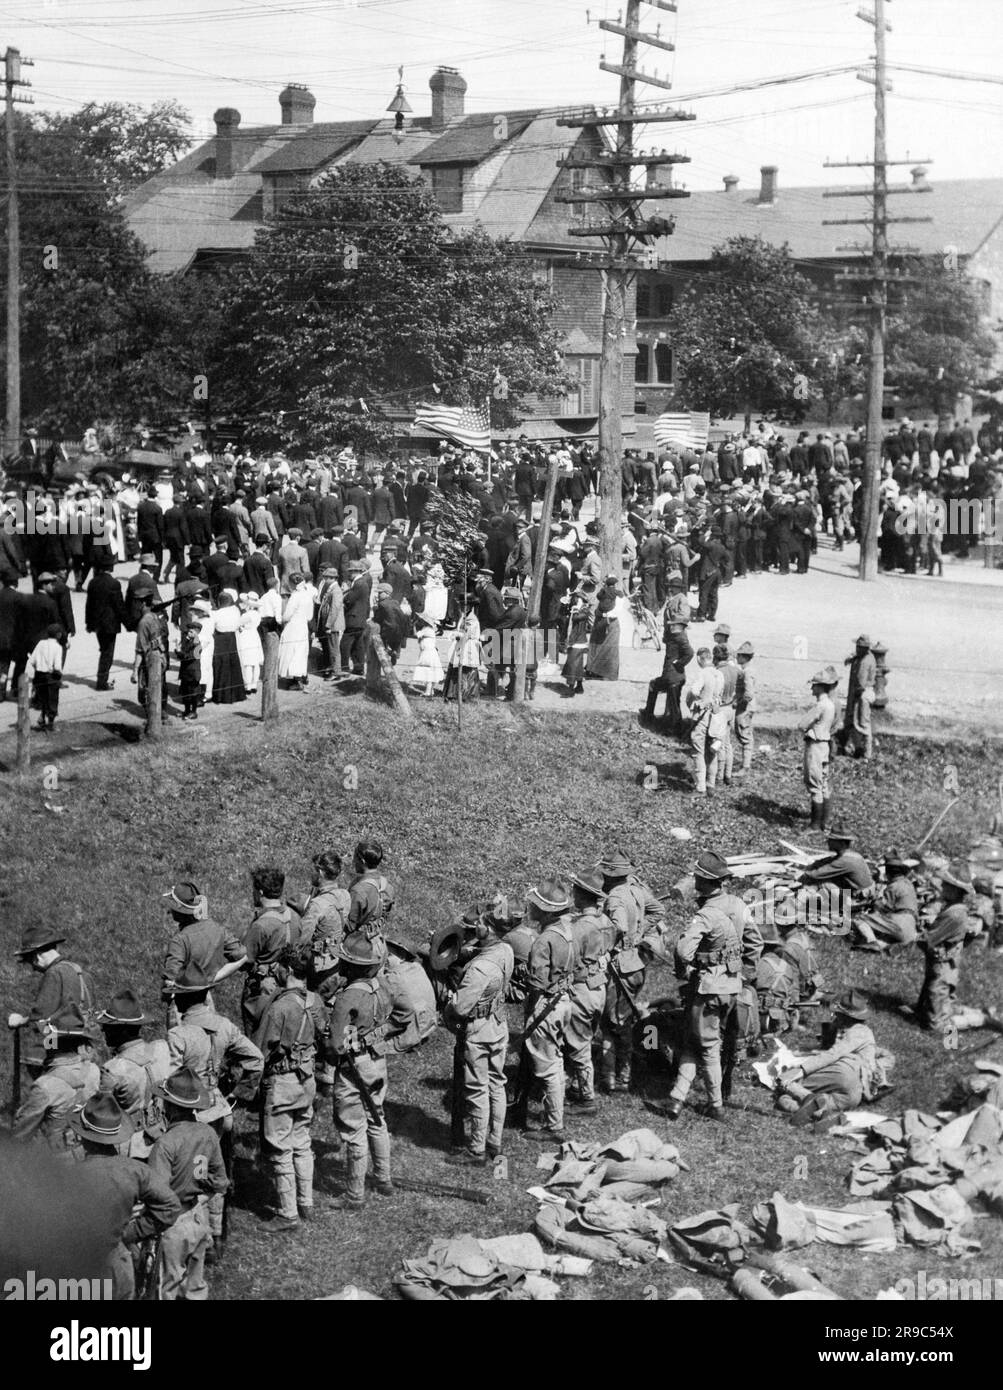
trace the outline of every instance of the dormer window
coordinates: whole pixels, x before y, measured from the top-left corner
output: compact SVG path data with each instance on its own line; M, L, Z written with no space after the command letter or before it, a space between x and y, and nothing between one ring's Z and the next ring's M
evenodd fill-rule
M464 169L462 165L443 164L432 166L431 173L433 193L441 211L445 213L460 213L463 209L463 179Z

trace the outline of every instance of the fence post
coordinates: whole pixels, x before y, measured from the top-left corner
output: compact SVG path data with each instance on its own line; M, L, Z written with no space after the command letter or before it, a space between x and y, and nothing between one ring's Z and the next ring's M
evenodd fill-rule
M279 633L273 630L262 630L261 635L263 651L263 664L261 682L261 716L263 723L277 718L279 712L277 695L278 687L278 667Z
M31 758L30 692L31 688L27 672L22 672L18 680L17 693L17 739L16 766L19 774L24 775L30 770Z
M154 741L159 741L162 735L162 691L164 675L164 655L158 648L152 648L145 656L146 680L146 724L145 733L147 738Z

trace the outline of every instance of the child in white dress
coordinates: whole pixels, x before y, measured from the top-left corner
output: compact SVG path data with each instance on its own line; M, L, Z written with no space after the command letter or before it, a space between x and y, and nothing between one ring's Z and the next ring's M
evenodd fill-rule
M434 689L444 678L444 670L437 650L434 624L422 613L414 618L414 630L419 643L419 651L418 662L412 674L412 682L415 687L424 686L424 694L426 698L433 696Z

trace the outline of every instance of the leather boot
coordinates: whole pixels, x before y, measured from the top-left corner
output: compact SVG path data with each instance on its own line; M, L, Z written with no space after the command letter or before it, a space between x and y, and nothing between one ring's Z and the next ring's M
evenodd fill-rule
M831 821L831 798L824 798L821 804L821 809L819 819L819 829L824 831L828 829Z
M810 804L811 808L810 815L810 829L821 829L821 819L824 803L817 802L813 800Z
M657 700L657 691L649 689L649 691L642 717L646 721L652 721L655 717L655 708Z

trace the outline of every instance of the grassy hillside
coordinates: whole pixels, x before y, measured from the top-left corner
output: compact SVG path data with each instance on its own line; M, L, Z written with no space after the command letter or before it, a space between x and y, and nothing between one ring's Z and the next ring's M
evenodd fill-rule
M697 805L688 792L688 764L680 749L619 717L516 714L489 706L465 707L463 732L457 735L454 712L436 703L408 734L382 709L346 701L323 715L285 716L274 730L249 720L241 732L181 730L158 751L136 746L63 759L46 789L41 766L23 785L9 779L0 811L0 845L5 872L0 888L0 1006L5 1012L29 998L30 980L11 958L22 926L35 921L58 926L72 955L93 970L101 998L128 982L156 1012L156 981L169 923L159 896L174 879L191 877L208 893L213 917L243 927L251 917L249 868L267 860L284 865L293 892L306 889L310 856L325 847L347 853L363 834L378 837L387 848L386 870L397 886L394 933L413 944L497 881L519 897L538 875L588 866L611 841L629 850L659 893L686 872L700 847L735 853L774 848L777 835L807 843L796 737L767 734L752 778ZM508 1144L511 1178L487 1209L408 1194L372 1200L362 1218L323 1212L295 1237L266 1242L254 1229L268 1190L252 1172L253 1145L238 1144L241 1207L234 1214L230 1253L214 1284L215 1298L312 1297L353 1281L385 1294L401 1258L423 1252L433 1235L468 1230L487 1235L526 1228L535 1206L526 1193L539 1150L515 1133ZM688 1110L675 1127L649 1113L637 1096L604 1099L598 1116L569 1121L574 1137L604 1140L646 1123L677 1141L690 1168L665 1195L666 1218L740 1200L744 1209L778 1189L809 1202L843 1205L849 1160L838 1140L792 1130L773 1114L766 1091L738 1084L727 1126L717 1126ZM988 756L956 746L887 741L878 764L838 763L835 799L866 854L916 842L944 804L944 768L955 766L963 796L936 839L937 848L955 854L989 824L999 769ZM916 1000L923 970L916 952L886 960L850 954L842 942L824 942L822 953L828 988L854 983L871 997L878 1040L899 1057L887 1108L936 1108L978 1054L1001 1057L995 1034L969 1034L955 1055L899 1017L898 1004ZM467 1175L441 1162L449 1137L443 1097L450 1075L451 1038L442 1033L415 1056L392 1059L388 1114L400 1173L465 1183ZM866 1256L813 1246L809 1263L839 1290L867 1296L937 1259L905 1250L893 1256ZM568 1287L567 1297L638 1297L648 1284L664 1295L682 1283L698 1284L709 1298L724 1293L714 1282L660 1264L654 1271L603 1270ZM995 955L966 954L961 995L967 1001L999 999L1003 962ZM340 1168L327 1111L315 1122L320 1196L337 1185ZM995 1273L1003 1253L999 1222L979 1222L983 1253L954 1272L973 1277ZM665 993L672 987L671 973L653 971L648 992ZM668 836L669 827L685 825L694 835L689 845ZM239 985L221 990L224 1005L235 1011ZM9 1050L3 1057L3 1096L9 1095Z

